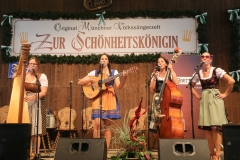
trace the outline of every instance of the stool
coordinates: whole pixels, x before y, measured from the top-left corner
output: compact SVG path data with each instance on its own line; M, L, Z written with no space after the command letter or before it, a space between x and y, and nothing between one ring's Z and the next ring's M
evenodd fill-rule
M53 149L56 149L58 141L58 140L61 136L61 133L66 132L70 133L69 134L69 137L72 138L76 138L77 130L78 129L67 130L59 129L54 130L57 131L57 136L56 136L54 144Z

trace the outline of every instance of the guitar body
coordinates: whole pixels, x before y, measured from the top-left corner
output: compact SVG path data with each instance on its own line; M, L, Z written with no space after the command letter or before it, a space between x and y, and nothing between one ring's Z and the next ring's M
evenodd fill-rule
M83 90L83 91L85 95L88 99L92 99L96 97L100 92L100 89L99 84L98 84L101 79L101 75L97 76L89 76L89 78L93 79L97 82L95 83L91 83L89 82L83 85L82 84ZM107 78L108 76L105 74L104 73L102 78L103 80ZM102 90L106 90L106 88L105 84L102 84Z
M90 76L88 77L96 81L95 83L91 83L89 82L85 84L82 85L84 93L87 98L92 99L96 97L100 92L100 88L99 85L101 78L101 74L98 75L100 76ZM123 76L123 72L119 73L115 75L109 77L108 75L104 74L102 74L102 80L101 84L102 90L106 90L106 88L107 88L105 84L106 84L112 80L113 80L118 77ZM139 69L137 67L133 67L128 70L125 70L125 72L129 74L129 73L133 73Z

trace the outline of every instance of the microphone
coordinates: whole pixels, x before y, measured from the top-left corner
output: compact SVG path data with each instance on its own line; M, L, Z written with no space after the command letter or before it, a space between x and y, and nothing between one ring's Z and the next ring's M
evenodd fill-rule
M101 67L103 67L104 66L104 62L100 62Z
M37 84L41 84L40 83L38 79L38 75L37 75L34 67L32 67L32 71L35 76L37 80Z
M32 70L35 75L35 68L32 67Z
M204 61L199 63L201 64L198 66L202 66L206 61Z
M157 71L160 71L161 66L156 65L155 68Z
M195 68L196 71L198 69L196 68L202 67L202 65L207 61L202 61L204 62L200 62L199 65L198 64Z
M74 81L70 81L69 85L71 85L73 82Z

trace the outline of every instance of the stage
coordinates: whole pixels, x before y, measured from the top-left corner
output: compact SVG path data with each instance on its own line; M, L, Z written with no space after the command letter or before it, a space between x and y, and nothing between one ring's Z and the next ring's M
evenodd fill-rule
M39 160L54 160L55 151L50 151L50 150L45 153L44 154L44 150L42 148L40 151L41 159ZM109 149L108 152L107 157L108 159L106 160L110 160L110 157L116 155L116 152L118 152L114 149ZM158 157L158 152L156 151L152 151L152 154L154 158L154 160L159 160ZM224 153L222 150L221 155L221 160L224 160Z

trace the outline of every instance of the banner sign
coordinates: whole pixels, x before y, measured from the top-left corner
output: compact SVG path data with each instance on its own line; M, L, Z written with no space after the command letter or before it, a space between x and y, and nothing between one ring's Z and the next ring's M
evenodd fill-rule
M15 68L17 64L18 66L18 62L9 62L8 67L8 78L11 78L9 79L13 78L13 74L15 73ZM26 72L29 72L29 70L26 66Z
M197 51L197 34L196 32L197 24L196 20L192 18L170 19L145 19L139 18L135 19L117 19L111 20L107 19L102 23L98 20L35 20L13 19L12 55L19 55L21 43L32 43L31 54L36 55L46 54L57 55L77 55L100 54L105 53L122 55L132 53L140 54L142 53L173 52L174 47L180 47L183 52L187 53L191 52L192 53Z
M18 66L18 62L10 62L8 66L8 78L12 78L15 71L14 69L17 64Z

